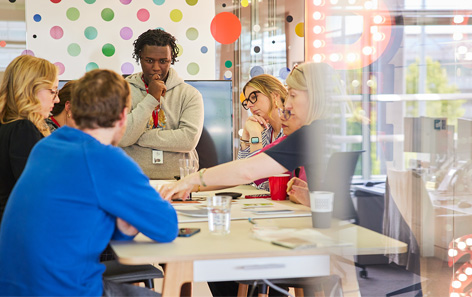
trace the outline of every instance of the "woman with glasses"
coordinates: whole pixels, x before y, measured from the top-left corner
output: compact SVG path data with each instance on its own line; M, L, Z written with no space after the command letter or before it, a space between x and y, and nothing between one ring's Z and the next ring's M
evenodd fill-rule
M243 159L254 155L261 149L282 136L283 132L281 128L281 122L277 112L278 108L282 107L287 93L287 91L281 82L276 77L267 74L263 74L254 77L246 83L243 89L244 98L241 98L243 109L250 110L252 114L245 123L242 134L240 138L240 149L238 153L238 159Z
M320 63L306 63L294 68L286 80L288 87L288 95L285 101L285 114L290 114L290 122L302 126L281 142L267 150L251 158L238 160L207 169L203 169L175 183L164 185L160 191L164 198L170 200L174 195L180 197L187 197L194 186L209 186L220 185L229 186L246 184L252 181L294 170L301 166L305 167L310 192L316 190L322 181L328 157L336 148L333 138L341 126L336 124L342 114L341 110L346 102L334 99L343 93L340 80L333 68L326 64Z
M44 137L51 133L45 121L52 110L55 103L59 102L58 96L58 72L55 65L46 60L28 55L23 55L14 59L6 68L0 88L0 203L0 223L8 197L25 166L30 152L35 144Z
M71 96L72 88L76 80L71 80L66 83L59 91L58 95L59 99L59 103L55 104L52 111L50 117L46 118L46 123L47 123L51 132L52 132L63 126L67 126L76 127L75 122L72 117L70 109L71 105Z

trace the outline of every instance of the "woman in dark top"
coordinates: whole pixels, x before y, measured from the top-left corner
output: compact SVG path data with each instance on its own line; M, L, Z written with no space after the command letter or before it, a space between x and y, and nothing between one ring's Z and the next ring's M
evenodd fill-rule
M10 193L23 170L30 152L35 144L42 138L51 134L45 122L58 98L58 76L56 66L48 61L43 59L27 55L23 55L14 59L6 68L0 90L0 209L0 222Z
M283 173L287 171L292 171L300 166L305 166L309 189L313 191L322 180L328 158L331 152L337 150L332 137L338 134L339 125L335 124L340 118L333 116L341 113L341 105L345 105L349 108L349 103L335 98L343 93L339 77L329 65L321 63L306 63L294 68L286 80L288 87L288 95L285 102L284 116L287 117L303 126L278 144L266 151L248 159L238 160L197 172L175 183L164 185L159 192L166 199L170 199L174 196L179 197L187 197L192 188L196 185L206 186L215 185L229 186L245 184L255 180Z
M71 105L71 95L72 89L76 80L71 80L64 85L59 91L58 95L59 99L59 103L55 104L50 116L46 119L46 123L47 123L51 133L57 129L63 126L67 126L76 127L75 122L72 117L70 109Z

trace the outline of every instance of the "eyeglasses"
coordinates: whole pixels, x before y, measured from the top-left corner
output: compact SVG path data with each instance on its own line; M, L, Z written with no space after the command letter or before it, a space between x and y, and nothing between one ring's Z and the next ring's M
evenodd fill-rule
M278 113L280 118L284 120L289 120L291 116L292 115L290 110L282 109L283 108L278 108Z
M297 67L300 66L298 64L294 66L291 71L289 75L289 76L293 74L295 71L296 70L300 71L303 75L303 71Z
M252 102L250 103L254 104L256 103L258 98L257 99L257 94L262 92L258 91L254 91L249 94L249 95L246 99L242 101L242 105L244 109L248 110L250 108L247 106L248 102Z
M47 89L50 90L51 94L54 95L53 99L54 99L58 96L59 90L55 89L57 90L51 89Z

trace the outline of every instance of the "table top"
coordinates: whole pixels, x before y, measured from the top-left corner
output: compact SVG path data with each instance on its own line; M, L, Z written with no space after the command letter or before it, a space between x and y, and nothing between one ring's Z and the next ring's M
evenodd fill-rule
M365 228L333 219L331 229L315 229L334 240L338 240L344 244L338 246L318 247L299 250L295 250L282 247L252 237L251 229L253 225L247 221L231 221L230 234L224 236L211 234L208 229L208 222L185 223L184 227L201 228L201 232L191 237L180 237L170 243L156 243L140 233L133 241L113 241L111 245L121 263L126 264L162 263L202 260L267 257L334 254L343 255L352 255L398 253L406 252L407 244ZM280 228L311 228L311 217L297 217L295 218L282 218L262 220L264 224L271 224Z

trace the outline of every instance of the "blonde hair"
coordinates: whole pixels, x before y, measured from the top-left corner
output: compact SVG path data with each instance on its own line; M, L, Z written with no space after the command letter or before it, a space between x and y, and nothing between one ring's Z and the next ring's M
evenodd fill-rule
M302 64L293 68L286 80L288 87L298 90L307 91L310 99L308 109L309 111L307 121L305 124L309 124L314 121L320 119L325 119L331 117L333 113L333 108L341 106L339 100L334 100L334 96L339 96L346 95L340 79L335 70L327 64L310 62ZM347 108L352 108L348 103Z
M243 89L243 95L247 87L252 87L259 91L270 99L270 104L269 117L274 109L276 108L272 102L272 95L279 95L283 104L288 92L284 85L275 77L271 75L267 74L262 74L257 76L256 76L247 82ZM278 106L281 108L283 106Z
M36 94L41 90L47 89L52 87L57 77L57 69L55 65L44 59L28 55L22 55L15 58L7 67L5 71L3 80L0 87L0 123L4 124L12 122L17 120L26 119L32 122L44 136L50 135L50 131L41 112L41 103Z

